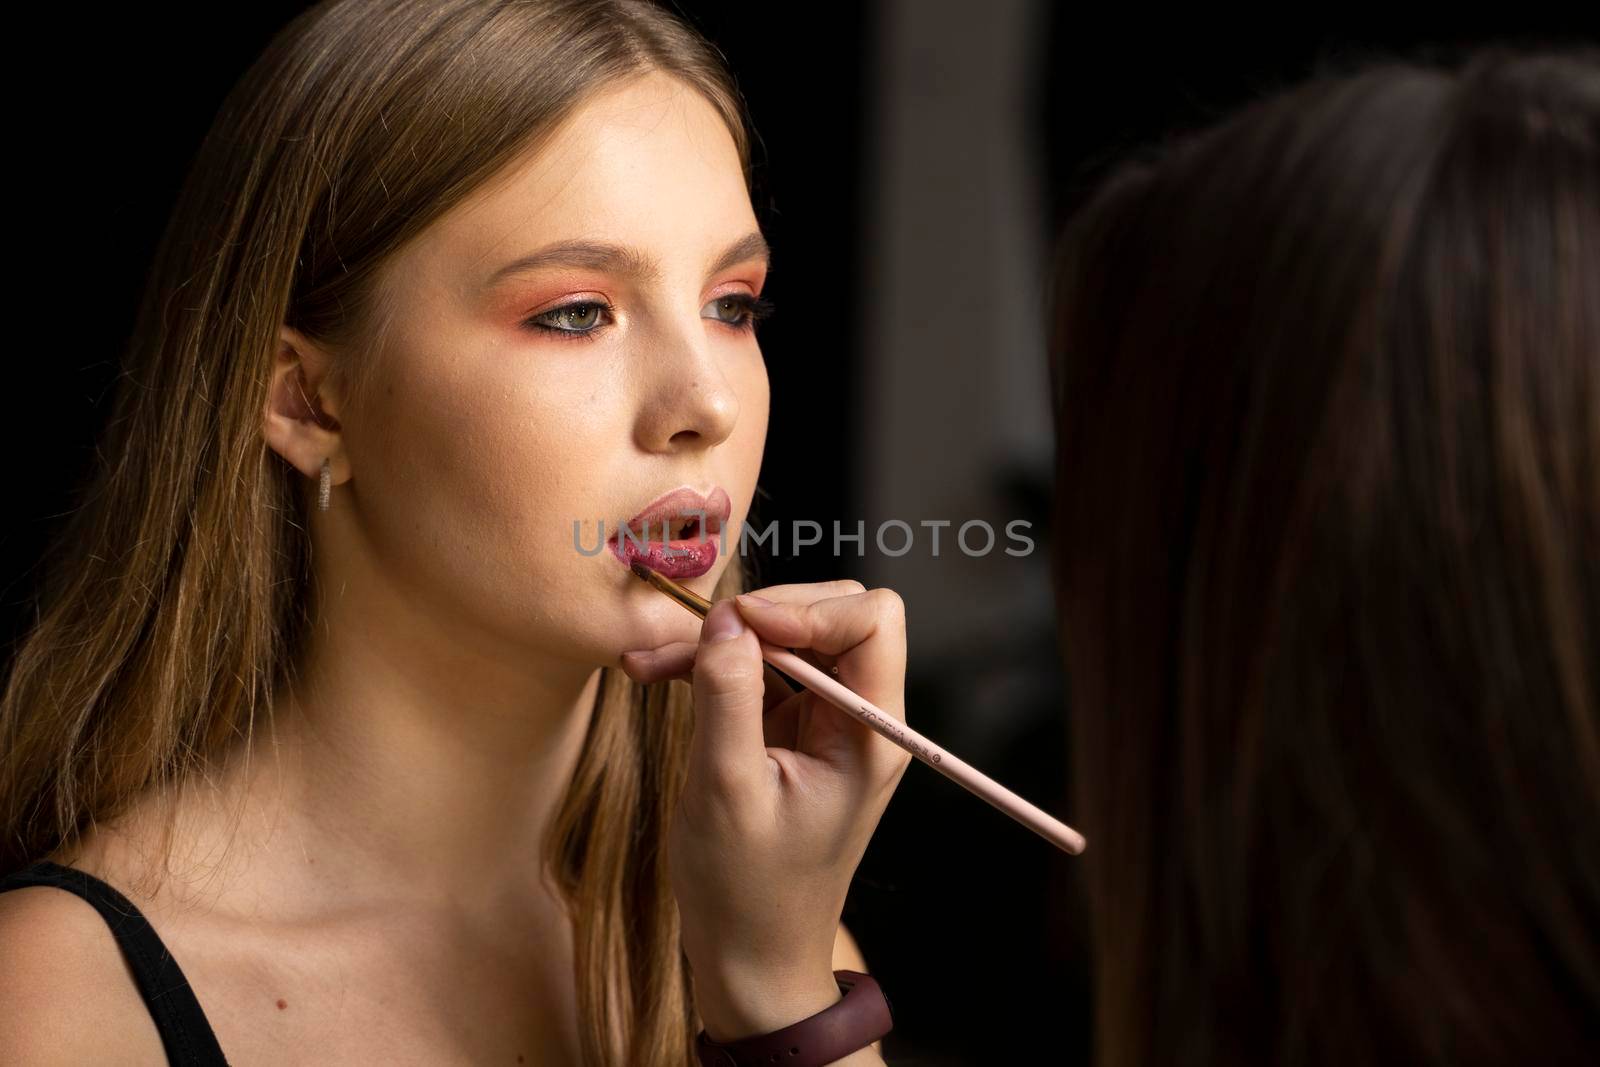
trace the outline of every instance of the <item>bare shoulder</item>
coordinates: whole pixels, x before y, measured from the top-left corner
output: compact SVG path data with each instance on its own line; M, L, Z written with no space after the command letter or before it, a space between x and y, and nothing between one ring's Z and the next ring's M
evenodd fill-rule
M161 1038L109 927L93 906L73 893L45 885L0 892L0 972L7 976L0 994L0 1062L48 1065L93 1062L163 1065L167 1062Z

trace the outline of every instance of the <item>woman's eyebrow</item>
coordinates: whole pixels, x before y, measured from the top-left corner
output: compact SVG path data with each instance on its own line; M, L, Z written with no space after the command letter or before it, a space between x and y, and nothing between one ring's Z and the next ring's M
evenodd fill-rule
M604 242L577 239L557 242L511 261L495 270L483 284L486 290L508 277L551 267L560 267L602 270L626 275L642 281L652 281L660 278L660 265L652 258L634 247ZM708 272L714 274L734 265L754 259L770 264L771 253L767 240L758 232L752 232L729 245L714 261Z

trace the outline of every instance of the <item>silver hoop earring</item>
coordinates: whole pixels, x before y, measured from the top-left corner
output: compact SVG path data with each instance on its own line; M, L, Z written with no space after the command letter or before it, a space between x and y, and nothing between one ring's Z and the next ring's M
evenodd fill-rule
M319 510L328 510L331 492L331 472L329 460L325 457L322 463L319 483L318 506Z

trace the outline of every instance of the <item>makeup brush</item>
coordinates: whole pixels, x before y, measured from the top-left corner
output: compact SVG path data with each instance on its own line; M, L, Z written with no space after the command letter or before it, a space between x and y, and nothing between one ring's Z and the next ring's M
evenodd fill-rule
M977 796L1070 854L1080 854L1087 844L1084 836L932 742L790 651L771 645L758 637L764 661L861 722ZM632 573L704 620L712 603L678 582L656 572L636 560L631 563Z

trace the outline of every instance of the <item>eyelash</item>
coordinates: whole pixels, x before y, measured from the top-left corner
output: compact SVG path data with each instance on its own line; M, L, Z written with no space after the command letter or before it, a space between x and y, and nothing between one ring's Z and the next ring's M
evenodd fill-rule
M560 336L564 340L594 340L600 331L599 325L582 330L575 330L549 325L544 321L565 312L593 307L599 308L609 315L615 312L608 302L585 300L555 307L525 320L522 325L526 328ZM771 315L775 309L771 300L746 294L734 294L717 298L719 302L731 301L743 308L744 313L738 321L715 320L735 330L754 333L757 323Z

